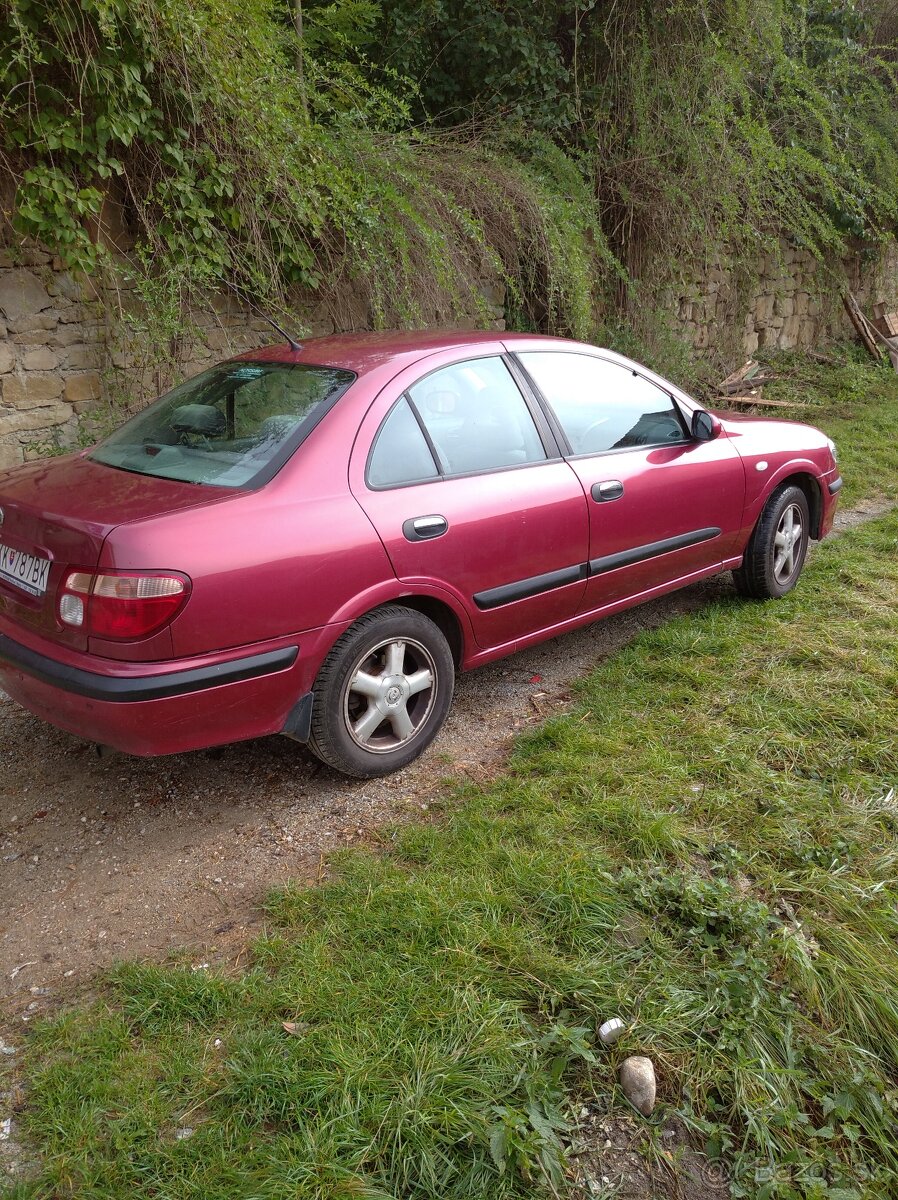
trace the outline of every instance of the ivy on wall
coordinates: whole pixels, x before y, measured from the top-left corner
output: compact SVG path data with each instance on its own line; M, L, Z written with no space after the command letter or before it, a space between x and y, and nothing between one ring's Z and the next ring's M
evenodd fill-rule
M895 28L880 0L666 0L505 0L496 6L460 0L9 0L0 17L0 155L17 191L9 217L16 231L52 245L73 266L96 271L108 256L95 230L114 206L128 236L131 270L149 296L223 285L272 308L288 308L291 288L350 285L368 296L372 320L384 325L477 311L485 278L504 280L516 324L587 335L615 297L639 317L667 279L721 255L748 263L783 234L821 258L839 256L856 237L871 243L892 236L898 221L898 119Z

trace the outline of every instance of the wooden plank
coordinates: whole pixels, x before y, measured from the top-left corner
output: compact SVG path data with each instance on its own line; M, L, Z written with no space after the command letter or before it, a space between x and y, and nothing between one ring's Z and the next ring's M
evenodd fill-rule
M878 361L882 361L882 356L869 323L864 316L855 297L852 292L848 291L842 297L843 303L850 320L856 331L861 341L872 357Z
M780 400L775 400L753 395L744 395L740 396L733 395L724 397L722 404L735 404L745 406L755 406L793 408L805 408L811 406L798 402L794 403Z

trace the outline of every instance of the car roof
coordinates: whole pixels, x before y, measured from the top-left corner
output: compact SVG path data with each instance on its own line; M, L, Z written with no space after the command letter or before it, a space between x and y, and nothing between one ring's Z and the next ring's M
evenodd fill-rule
M361 375L388 362L401 366L412 363L419 358L446 349L473 347L486 343L510 343L516 340L532 341L537 338L555 344L564 340L541 335L507 333L502 331L450 330L430 330L426 331L399 331L337 334L304 340L299 350L294 351L283 342L243 353L235 359L290 363L304 362L349 369Z

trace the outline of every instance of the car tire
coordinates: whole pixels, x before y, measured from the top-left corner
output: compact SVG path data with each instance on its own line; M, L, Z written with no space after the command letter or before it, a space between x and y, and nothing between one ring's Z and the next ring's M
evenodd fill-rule
M803 567L808 547L810 522L808 501L804 491L796 485L786 484L773 493L767 503L751 536L740 567L732 572L737 589L742 595L759 599L780 598L794 588Z
M363 616L334 645L320 671L313 690L310 748L325 763L344 773L361 779L391 774L415 759L436 737L448 713L454 689L454 662L446 638L434 622L416 610L391 604Z

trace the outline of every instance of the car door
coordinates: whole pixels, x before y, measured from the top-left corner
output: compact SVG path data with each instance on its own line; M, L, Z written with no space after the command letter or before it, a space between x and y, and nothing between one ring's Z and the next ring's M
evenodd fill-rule
M427 366L408 369L379 396L363 422L350 465L350 487L384 543L397 577L411 588L449 592L467 612L475 638L481 649L509 644L521 636L571 618L579 609L585 587L588 528L587 507L580 483L563 458L540 408L523 395L497 346L492 353L463 358L458 350L429 358Z
M569 446L568 459L588 498L590 532L589 579L583 601L584 612L597 609L614 601L718 569L731 553L741 526L745 492L744 465L726 437L700 442L691 437L683 415L670 391L629 363L583 352L535 350L518 353L517 359L551 409Z

